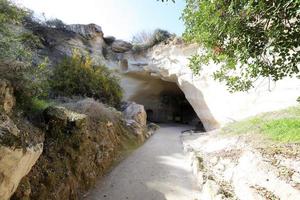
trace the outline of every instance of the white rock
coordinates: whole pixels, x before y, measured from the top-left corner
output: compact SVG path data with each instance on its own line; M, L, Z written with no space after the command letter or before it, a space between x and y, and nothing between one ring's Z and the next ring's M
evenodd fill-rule
M19 183L24 176L28 174L32 167L36 162L42 152L43 147L42 143L31 148L26 148L26 150L20 149L16 149L0 146L0 194L1 200L8 200L17 188Z
M225 85L213 79L212 74L219 67L212 63L202 69L200 76L195 76L188 67L189 62L188 58L200 50L196 44L187 45L171 43L166 45L165 44L157 45L144 54L138 55L133 55L129 53L123 56L128 60L128 68L127 73L122 76L121 80L125 93L125 100L132 100L145 105L149 99L149 93L155 96L155 91L159 92L160 88L154 81L160 79L166 81L176 83L184 93L186 98L192 106L207 130L212 130L220 127L229 122L238 120L264 112L285 108L297 104L296 100L300 93L300 80L296 78L285 78L284 80L276 82L270 82L266 79L261 79L256 82L255 88L247 92L229 93ZM127 76L133 74L134 72L134 76Z

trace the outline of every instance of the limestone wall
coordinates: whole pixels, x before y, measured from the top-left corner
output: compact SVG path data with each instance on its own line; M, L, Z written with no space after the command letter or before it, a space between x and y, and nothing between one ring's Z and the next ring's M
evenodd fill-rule
M217 67L214 63L205 67L199 76L195 76L188 67L188 58L199 50L198 45L186 45L176 39L167 44L161 44L156 46L145 53L139 55L127 53L123 56L128 60L128 69L122 72L123 76L123 80L128 79L123 83L132 83L133 87L126 84L122 84L125 91L125 98L129 99L136 95L143 99L143 84L135 82L142 77L138 74L147 74L155 79L159 78L163 80L177 83L179 87L184 93L187 99L193 107L207 130L218 128L227 123L245 118L260 113L280 109L297 104L296 100L300 93L300 80L296 78L287 78L281 81L276 82L269 82L269 79L261 79L256 82L255 88L248 92L242 92L232 93L228 92L224 84L218 82L213 79L212 74ZM125 75L134 72L137 77L129 77Z

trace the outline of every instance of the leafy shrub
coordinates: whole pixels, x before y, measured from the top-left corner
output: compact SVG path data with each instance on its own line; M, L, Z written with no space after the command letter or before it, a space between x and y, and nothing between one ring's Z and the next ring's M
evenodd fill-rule
M50 82L51 90L54 96L83 96L98 99L102 102L114 106L119 106L120 102L122 98L122 90L119 84L118 78L113 75L105 66L95 66L93 65L90 57L84 57L80 55L78 51L74 51L72 57L65 57L59 64L55 66Z
M136 53L138 53L146 50L164 41L165 41L171 37L172 37L172 34L171 34L167 31L159 29L157 29L152 34L145 32L141 32L135 36L134 36L132 41L134 45L133 46L133 51Z
M18 7L10 1L4 0L0 0L0 73L0 78L8 80L13 84L17 99L17 106L21 108L25 111L32 110L31 107L34 103L34 99L46 96L48 95L47 89L47 68L46 61L38 65L32 65L32 61L33 55L36 51L36 47L41 43L38 37L33 35L30 31L16 28L24 23L25 18L31 18L31 13Z
M196 42L206 50L194 55L200 59L193 58L190 63L190 67L195 74L200 74L202 67L212 61L219 66L213 73L214 79L225 83L231 92L240 91L247 91L255 86L255 82L260 78L271 78L274 82L284 78L299 75L299 51L300 39L299 35L300 29L300 16L299 12L300 0L289 1L285 0L281 1L260 1L246 0L242 1L206 0L186 0L186 5L183 11L182 16L185 26L184 39L188 42Z
M49 85L48 78L50 74L47 63L45 62L37 66L29 65L31 66L23 66L22 63L20 67L11 65L4 64L0 64L0 78L8 80L12 83L14 90L17 102L17 107L23 111L25 115L31 118L34 114L38 114L41 110L39 106L36 106L36 102L43 101L47 99L49 95Z
M27 53L24 48L21 41L20 34L19 34L14 30L12 25L17 25L21 23L26 13L25 11L19 8L9 1L5 0L0 0L0 55L0 62L8 61L21 60L25 57L26 53Z

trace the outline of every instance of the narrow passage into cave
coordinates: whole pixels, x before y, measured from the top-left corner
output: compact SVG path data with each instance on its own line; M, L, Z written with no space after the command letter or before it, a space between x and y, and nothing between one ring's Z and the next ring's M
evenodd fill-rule
M147 119L149 122L160 123L173 123L193 125L199 130L205 131L205 130L201 121L181 90L176 83L172 82L164 81L160 79L152 79L147 80L137 93L131 100L143 105L147 113Z

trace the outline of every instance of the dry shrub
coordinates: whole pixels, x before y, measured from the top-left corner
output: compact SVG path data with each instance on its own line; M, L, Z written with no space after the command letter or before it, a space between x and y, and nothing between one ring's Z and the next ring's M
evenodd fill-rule
M85 114L90 118L94 120L99 121L107 120L116 121L118 117L120 119L122 114L115 109L111 107L107 107L106 105L91 98L87 98L82 100L76 101L71 101L63 105L67 108L75 112L82 113L80 114Z

